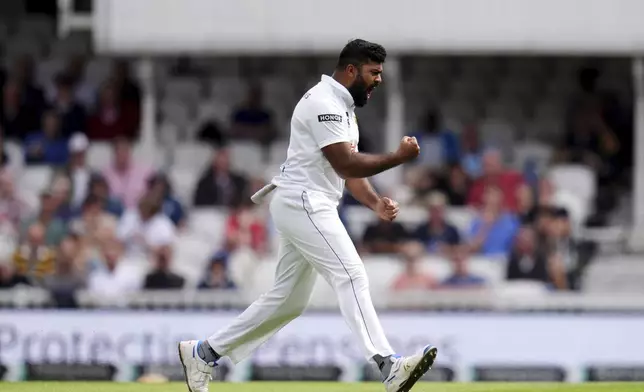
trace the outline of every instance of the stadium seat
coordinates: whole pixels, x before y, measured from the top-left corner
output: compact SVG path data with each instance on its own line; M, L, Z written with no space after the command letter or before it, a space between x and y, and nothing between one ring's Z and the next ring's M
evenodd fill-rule
M263 154L262 149L259 143L234 141L230 143L230 160L231 170L235 171L248 176L254 177L256 176L263 177L265 166L263 162Z
M107 142L92 142L89 147L87 154L88 165L93 168L97 170L102 170L110 164L112 160L112 146Z
M211 146L201 143L183 143L175 146L173 150L173 160L174 166L184 169L190 169L199 173L212 159L214 152L213 148Z
M552 181L556 188L567 191L579 197L589 209L596 196L597 188L597 181L595 173L588 166L571 164L569 165L558 165L551 168L548 174L548 178Z
M24 169L18 181L19 186L26 191L31 192L35 194L39 194L49 186L53 171L52 167L46 166L29 166Z
M164 94L166 99L177 102L181 102L189 104L195 104L198 102L201 95L201 85L198 80L190 78L175 78L167 81L164 88Z
M213 78L210 83L210 98L219 102L225 102L235 106L241 103L244 98L245 99L247 86L241 79L232 77L225 77L223 78Z
M471 227L472 222L476 215L476 211L468 207L448 207L446 211L446 219L458 229L461 235L465 236L469 234Z
M513 151L514 153L514 168L522 171L526 164L531 161L535 163L537 168L540 173L544 171L547 167L553 154L552 147L546 144L535 141L526 141L526 142L515 144Z
M24 166L24 152L22 148L17 142L7 141L3 144L6 149L10 162L9 166L14 173L18 173Z
M175 196L185 205L191 206L193 202L193 197L199 178L201 174L200 170L195 167L183 167L174 165L170 168L168 173L169 179L173 187Z
M209 259L215 250L212 245L212 241L207 241L200 237L189 233L178 236L174 246L174 260L172 267L174 271L187 279L191 286L198 284L200 279L202 279L206 270Z
M228 214L228 213L225 209L211 208L195 208L190 213L188 219L188 229L190 233L199 238L209 242L215 247L219 246L224 237L225 229L225 224Z

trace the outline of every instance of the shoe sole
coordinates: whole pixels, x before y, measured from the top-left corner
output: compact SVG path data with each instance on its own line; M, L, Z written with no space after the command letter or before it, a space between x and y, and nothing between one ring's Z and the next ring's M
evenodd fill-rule
M436 347L431 347L416 366L411 373L411 375L400 387L397 392L409 392L415 384L432 366L437 356L438 351Z
M185 382L189 392L193 392L188 383L188 378L187 369L184 363L184 360L181 349L181 343L179 343L178 346L178 351L181 364L183 369Z

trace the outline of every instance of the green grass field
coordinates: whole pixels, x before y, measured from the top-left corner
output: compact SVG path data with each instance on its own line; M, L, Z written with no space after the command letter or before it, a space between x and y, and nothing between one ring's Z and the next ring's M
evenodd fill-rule
M527 383L478 383L474 384L444 383L418 383L412 392L541 392L640 392L644 391L644 383L603 383L581 384ZM153 384L113 383L44 382L25 382L21 383L0 383L0 391L5 392L186 392L187 388L184 383ZM335 383L301 383L297 382L283 383L262 383L257 382L240 384L226 383L215 383L210 387L211 392L380 392L384 390L379 383L361 383L357 384Z

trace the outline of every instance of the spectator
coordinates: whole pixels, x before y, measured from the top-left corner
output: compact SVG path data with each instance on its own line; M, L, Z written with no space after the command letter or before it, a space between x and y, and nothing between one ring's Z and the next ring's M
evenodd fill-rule
M68 161L69 155L67 139L61 134L60 123L60 119L55 111L48 111L43 116L42 131L30 133L26 136L24 143L25 160L27 164L46 164L58 166L62 166Z
M198 140L203 141L211 145L216 148L222 147L225 143L227 138L219 123L213 119L209 119L199 128L198 135Z
M238 139L249 139L266 144L270 143L276 135L272 113L264 106L262 88L258 85L250 85L248 91L246 101L234 110L231 121L232 126L231 137Z
M15 274L14 266L2 263L0 263L0 289L10 289L16 286L21 285L29 285L28 280L23 276L19 276Z
M163 199L162 212L178 227L183 227L185 223L185 217L186 217L184 209L180 202L174 197L171 185L166 175L162 173L157 173L148 179L148 191Z
M264 254L267 250L267 233L265 221L258 215L251 202L247 201L241 201L231 212L226 221L226 250L231 251L241 249L250 249L259 254Z
M532 188L526 184L521 184L517 189L518 216L521 224L529 225L534 223L537 211L534 198L534 193Z
M4 143L4 136L2 133L2 126L0 123L0 170L5 170L3 169L8 168L11 162Z
M550 238L551 261L553 268L561 268L565 271L567 284L563 286L562 282L555 282L558 288L569 288L572 290L580 290L581 286L581 277L592 257L594 252L594 245L590 243L577 241L572 236L572 226L566 209L556 208L553 214L553 217L551 221Z
M76 266L84 263L77 260L79 256L79 250L78 245L72 238L66 238L61 244L56 262L56 267L54 273L45 277L43 283L43 287L50 291L54 300L59 308L73 308L77 307L75 296L76 291L85 287L85 282L84 278L78 270Z
M469 252L466 246L456 246L450 253L450 257L453 267L453 271L451 275L441 283L441 288L453 288L464 289L462 288L472 289L483 288L485 285L485 280L481 277L469 272L468 264Z
M501 190L505 204L510 212L516 212L518 207L517 198L517 189L523 182L522 176L518 173L504 169L500 151L493 149L486 151L483 157L483 172L482 177L476 180L472 186L469 193L468 204L478 207L483 203L483 196L487 188L491 187L495 187Z
M26 137L27 133L35 130L39 127L40 113L22 103L21 91L19 83L14 80L8 80L5 84L3 88L0 116L0 128L4 137L23 140Z
M172 255L172 248L169 246L162 246L154 253L155 259L155 269L146 276L144 286L145 289L181 289L184 285L184 278L170 271L170 267Z
M390 254L397 253L404 241L408 240L408 235L405 229L401 224L397 222L378 219L378 221L369 225L366 229L362 239L361 251L373 254Z
M429 290L434 288L436 284L435 279L422 271L419 265L424 252L422 245L414 242L410 242L402 247L401 252L405 266L404 272L395 279L392 286L392 290L396 291L417 290Z
M108 183L102 175L97 173L93 173L89 181L88 190L88 196L97 197L101 202L104 211L120 218L123 214L124 208L121 202L117 199L111 196Z
M465 126L461 134L461 158L460 163L469 178L478 179L483 173L482 150L477 129L473 126Z
M194 196L194 205L198 207L209 206L222 206L229 207L245 197L247 182L243 177L235 173L231 172L229 165L230 157L230 151L226 148L222 148L213 155L212 165L203 172L197 186Z
M13 260L17 276L28 281L33 284L40 285L44 277L55 272L56 258L55 250L46 244L45 231L45 226L41 223L34 223L28 228L25 240L17 247L13 255Z
M407 170L405 174L405 185L408 186L411 191L411 197L404 197L401 200L407 199L408 204L420 205L424 205L429 194L434 191L440 190L438 179L436 177L430 170L420 166L418 167L413 167Z
M96 102L96 89L93 84L84 82L86 64L84 57L77 55L73 55L66 64L63 74L68 78L72 86L74 93L74 99L86 108L93 108ZM48 89L47 94L49 101L53 101L58 93L56 85L51 85Z
M100 245L105 240L104 236L116 233L117 222L116 218L103 210L101 201L98 197L89 195L83 203L81 210L81 215L70 223L70 227L77 233L83 237L83 243L93 251L97 251L100 247Z
M125 212L118 224L117 233L117 237L125 246L125 251L127 255L136 255L140 256L148 254L161 246L171 245L175 240L175 228L171 220L161 212L162 201L153 195L148 195L139 202L138 208L129 210Z
M52 109L57 112L61 120L61 133L64 137L68 137L74 133L80 132L85 134L86 130L86 124L87 118L85 109L75 100L74 93L74 82L70 77L64 74L59 74L56 78L56 85L57 93L52 103Z
M0 170L0 232L7 232L11 234L18 232L20 222L27 211L28 207L24 200L17 192L15 188L12 176L5 170Z
M88 288L89 292L99 297L111 300L120 298L123 299L125 295L137 291L141 288L143 278L136 267L123 261L123 249L120 243L115 240L110 240L101 245L101 262L93 262L104 268L96 268L90 272L88 280Z
M71 204L72 208L79 208L88 194L89 183L92 176L92 170L87 163L87 150L89 146L89 142L86 136L81 133L75 133L70 139L68 145L68 149L70 153L70 158L63 172L70 180L72 189Z
M507 270L507 280L528 280L541 282L549 286L554 283L558 287L563 289L566 285L566 279L564 270L559 265L557 260L548 260L547 252L543 249L537 248L536 236L534 230L528 226L524 226L519 230L514 248L510 253Z
M467 200L470 184L468 176L460 165L452 165L448 170L445 188L445 192L448 199L448 204L452 206L464 206L467 204Z
M434 108L430 108L426 113L422 126L420 131L410 135L417 138L421 150L420 155L413 163L433 168L438 168L448 164L458 163L459 157L459 144L456 135L450 130L443 126L443 120L439 111Z
M114 63L110 80L113 82L119 97L119 100L123 102L131 102L135 104L138 109L141 103L141 92L139 87L135 81L130 75L130 72L128 64L125 60L116 60Z
M43 90L35 83L35 72L34 59L29 55L21 55L14 64L12 71L12 76L18 85L19 87L22 105L39 118L45 106L45 100ZM31 129L26 130L31 132Z
M213 256L210 262L207 274L203 281L199 284L198 288L207 290L218 289L235 289L236 287L233 281L229 278L227 270L228 256L225 252L219 252Z
M129 139L135 139L138 133L139 123L139 112L136 103L127 101L121 102L116 87L113 83L105 83L101 90L98 104L95 113L90 117L88 125L88 136L93 140L110 140L116 137L123 137Z
M430 195L427 200L428 214L428 221L420 225L413 233L412 238L420 242L424 245L427 252L432 253L446 253L450 251L451 247L458 245L460 242L460 236L457 229L445 219L445 215L446 197L441 193L435 192Z
M515 216L507 212L503 211L503 194L499 188L489 187L485 190L483 205L478 215L472 223L470 234L470 251L485 255L490 255L507 254L511 248L513 239L519 226L519 222Z
M57 246L66 235L66 227L64 221L56 216L57 211L59 206L59 202L51 191L44 191L40 196L40 210L36 215L29 218L21 223L21 228L20 232L22 238L26 235L29 228L36 223L39 223L44 226L45 234L45 244L51 246Z
M73 218L75 212L71 205L72 189L71 190L72 184L70 178L61 174L57 174L53 179L51 185L51 192L56 204L56 216L66 223Z
M104 176L108 183L111 194L113 196L123 203L126 208L130 208L135 207L140 199L144 194L146 190L147 180L152 173L151 169L145 165L135 161L132 155L132 147L129 141L124 138L116 138L113 144L113 151L114 157L113 162L109 167L104 170Z
M552 181L546 178L542 178L539 182L538 193L538 205L541 207L546 207L550 208L555 207L566 209L569 214L573 226L573 230L575 230L584 224L586 213L583 201L576 195L568 191L556 188Z

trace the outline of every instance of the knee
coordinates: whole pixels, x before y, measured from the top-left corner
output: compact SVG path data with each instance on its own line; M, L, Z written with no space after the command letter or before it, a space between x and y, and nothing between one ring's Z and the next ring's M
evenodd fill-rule
M339 287L346 286L350 286L357 291L368 290L369 288L369 283L365 268L361 263L359 266L342 268L336 277L336 285Z

